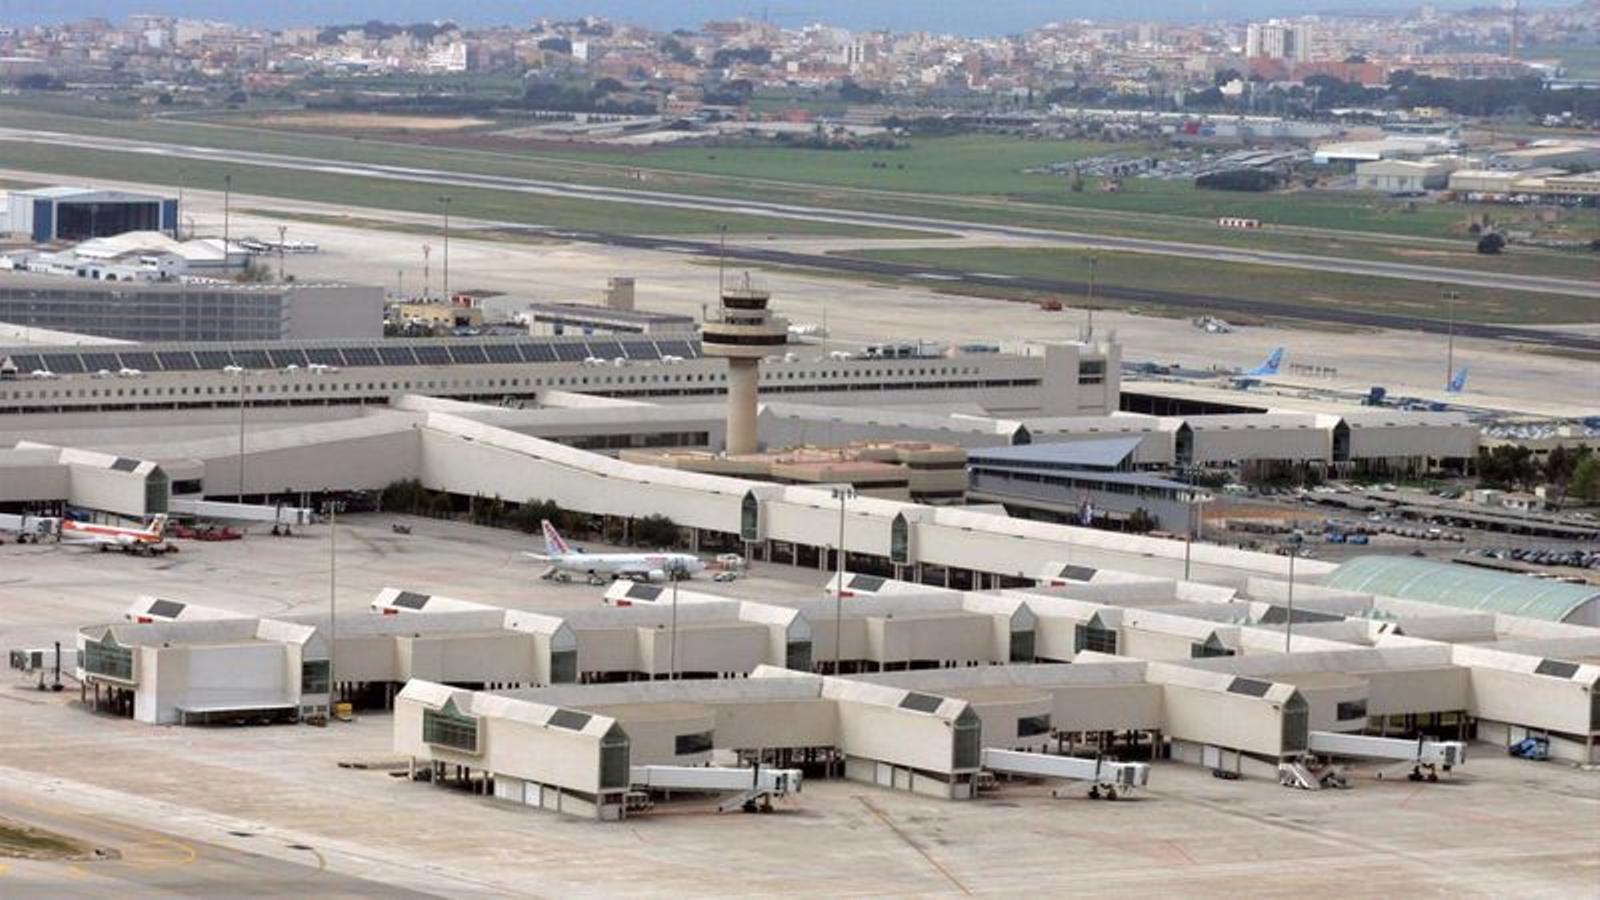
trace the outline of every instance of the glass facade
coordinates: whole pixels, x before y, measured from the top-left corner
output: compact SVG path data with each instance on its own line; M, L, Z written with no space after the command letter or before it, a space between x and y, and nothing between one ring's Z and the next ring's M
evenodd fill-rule
M812 664L812 641L788 641L786 648L786 667L791 670L804 671L810 671Z
M427 743L476 754L479 749L479 733L478 720L459 711L452 702L447 702L440 710L423 709L423 740Z
M956 769L975 769L980 766L981 756L981 722L970 707L963 711L956 721L953 730L953 753L952 766Z
M1305 701L1297 691L1284 705L1282 712L1281 752L1287 754L1307 751L1309 743L1309 707Z
M1035 632L1031 630L1010 632L1009 661L1012 663L1032 663L1035 659Z
M575 683L577 679L577 650L565 650L551 652L551 664L550 679L552 684Z
M330 660L303 660L301 668L301 694L326 694L330 692L331 664Z
M230 288L219 286L140 286L131 284L114 288L72 283L74 279L63 278L61 285L0 286L0 320L20 325L74 332L142 342L276 340L286 336L285 291L268 288Z
M706 731L676 736L674 753L678 756L694 755L710 752L714 747L713 731Z
M83 659L83 666L86 672L126 681L132 681L132 648L120 646L109 632L102 641L90 641L85 644Z
M1117 634L1115 630L1107 629L1100 627L1097 620L1092 620L1089 624L1076 626L1075 633L1075 651L1087 650L1114 655L1117 651Z
M626 790L631 782L630 759L630 740L619 726L613 726L602 739L600 745L600 786L602 790Z

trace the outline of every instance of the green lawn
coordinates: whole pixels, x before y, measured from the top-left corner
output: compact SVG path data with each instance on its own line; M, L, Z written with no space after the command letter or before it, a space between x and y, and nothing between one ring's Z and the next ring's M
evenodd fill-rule
M1444 319L1448 314L1437 287L1426 282L1321 272L1312 275L1291 269L1183 258L1162 258L1157 265L1149 254L1096 252L1096 282L1101 285L1278 302L1290 309L1330 304L1388 314ZM846 255L967 271L1087 282L1090 251L1012 248L855 251ZM1600 309L1588 298L1541 293L1461 287L1456 313L1461 320L1526 324L1588 323L1600 321ZM1151 305L1100 297L1096 304L1110 306ZM1080 296L1066 302L1082 302Z
M72 178L115 180L221 190L224 175L233 175L232 190L238 195L255 195L410 212L437 213L437 185L265 167L5 141L0 141L0 165ZM724 223L732 233L880 237L913 236L917 233L782 218L714 213L650 206L532 195L510 191L454 187L449 189L454 201L452 211L459 216L564 228L651 234L682 233L713 233Z
M1524 47L1520 55L1525 59L1536 60L1553 58L1558 59L1567 70L1570 76L1576 78L1600 78L1600 44L1549 44Z

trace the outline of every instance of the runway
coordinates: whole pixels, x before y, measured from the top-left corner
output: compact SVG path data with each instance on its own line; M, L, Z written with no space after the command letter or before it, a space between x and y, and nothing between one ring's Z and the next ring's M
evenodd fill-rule
M1389 278L1503 290L1525 290L1600 299L1600 281L1476 271L1442 267L1235 248L893 214L839 210L810 206L687 195L639 189L604 187L536 179L454 172L445 170L350 162L331 162L308 157L29 130L0 128L0 139L100 150L252 165L359 177L519 192L527 194L863 226L1001 236L1069 247L1080 247ZM1329 317L1316 310L1301 310L1300 318L1320 318L1325 321L1352 322L1348 317ZM1155 301L1151 292L1111 293L1107 296ZM1385 325L1387 320L1364 319L1358 323L1398 327L1418 327L1412 324ZM1241 301L1252 306L1273 307L1266 315L1286 315L1282 307ZM839 262L827 267L842 271L870 271ZM1246 310L1244 306L1224 307L1207 300L1206 308ZM1420 318L1388 317L1401 323L1428 321ZM1023 286L1023 279L1007 280L1003 283ZM665 240L665 246L692 242ZM894 266L856 261L855 265ZM1051 286L1057 282L1031 282ZM1174 306L1172 299L1158 301Z
M1488 323L1450 322L1422 317L1378 313L1326 305L1313 306L1226 297L1129 288L1096 283L1096 296L1189 310L1198 313L1228 313L1294 319L1364 327L1406 330L1521 343L1567 349L1600 352L1600 336ZM1088 286L1082 282L1009 276L833 255L810 254L729 243L724 249L714 242L578 231L520 228L530 234L551 235L570 240L657 251L692 253L715 258L720 252L735 261L839 272L922 280L929 285L1019 289L1071 297L1083 297ZM497 226L499 231L518 226Z

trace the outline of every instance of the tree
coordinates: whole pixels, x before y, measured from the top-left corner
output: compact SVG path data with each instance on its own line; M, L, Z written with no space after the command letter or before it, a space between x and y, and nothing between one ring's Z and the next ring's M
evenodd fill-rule
M1524 446L1507 444L1488 448L1479 448L1478 467L1480 481L1487 487L1513 489L1530 486L1537 480L1539 471L1530 448Z
M1126 528L1129 532L1142 534L1154 530L1158 524L1156 520L1144 507L1139 507L1132 512L1126 521Z
M274 280L270 269L251 260L233 277L235 281L241 283L265 283Z
M1490 255L1497 255L1501 253L1506 244L1505 238L1496 232L1490 232L1479 238L1476 249L1479 254Z
M1600 453L1588 452L1586 447L1585 451L1575 465L1570 482L1570 494L1585 503L1600 503Z
M655 547L671 547L677 545L679 538L679 528L668 516L654 514L634 520L631 529L632 542L637 545Z

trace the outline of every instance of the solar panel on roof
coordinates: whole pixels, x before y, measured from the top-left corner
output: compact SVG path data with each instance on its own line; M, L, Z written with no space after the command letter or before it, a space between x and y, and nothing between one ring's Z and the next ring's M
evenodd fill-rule
M589 722L592 718L591 714L565 709L556 709L547 722L552 726L574 731L581 731Z
M688 341L680 340L665 340L656 342L656 347L661 356L676 356L684 358L691 358L694 354L693 349Z
M521 358L515 346L507 344L491 344L483 348L491 362L516 364L521 362Z
M689 352L686 358L703 358L702 346L700 342L696 341L694 342L686 342L689 348Z
M200 368L221 370L234 364L232 355L229 351L213 350L196 350L194 354Z
M418 362L424 365L449 365L451 361L448 352L444 347L436 345L421 345L413 348Z
M100 352L86 352L79 355L86 367L90 372L103 370L116 371L121 367L116 353Z
M110 466L111 469L122 472L134 472L141 464L140 460L124 457L117 457Z
M407 609L420 610L429 599L429 595L408 591L400 591L390 605Z
M305 351L310 364L330 366L344 366L344 358L337 348L310 348Z
M382 346L377 349L379 357L385 365L396 366L413 366L417 364L417 358L411 347L403 346Z
M550 345L538 343L526 343L518 346L517 348L524 361L532 363L542 363L555 362L558 358Z
M11 358L18 371L26 373L43 370L44 366L42 357L37 354L12 354Z
M882 577L860 574L851 576L847 589L872 593L882 589L886 579Z
M661 354L653 342L631 341L622 343L622 348L627 358L634 360L650 360L659 359Z
M1565 679L1569 679L1577 673L1580 667L1576 664L1559 660L1543 659L1535 669L1535 674Z
M233 352L235 364L249 369L264 369L273 367L270 357L264 350L256 349L254 350L237 350Z
M267 351L273 367L281 369L292 366L304 367L309 364L304 351L297 348L288 348L286 349L272 349Z
M562 343L551 345L558 360L568 362L581 362L589 356L588 347L582 343Z
M1242 677L1235 677L1228 687L1227 692L1254 697L1264 697L1271 689L1271 683L1264 681Z
M84 365L78 354L45 354L42 358L44 369L54 373L65 374L81 373L85 371Z
M147 352L121 352L119 356L123 367L135 369L142 371L157 371L160 367L155 354Z
M453 361L459 364L480 364L489 362L481 346L473 344L454 344L447 347Z
M621 343L616 341L592 340L588 342L590 356L606 360L611 360L624 357Z
M193 353L189 351L160 351L155 354L164 371L193 371L199 368Z
M186 604L172 600L157 599L149 606L148 611L151 615L169 619L177 617L185 609Z
M905 696L898 705L901 708L929 714L936 712L943 702L944 698L938 696L911 691Z
M1090 582L1096 573L1095 568L1073 565L1063 565L1059 573L1059 577L1075 581Z
M653 585L641 583L634 583L626 593L627 598L649 601L656 601L663 592L663 588Z
M353 367L366 366L377 366L381 365L376 349L369 347L346 347L343 352L347 366Z

